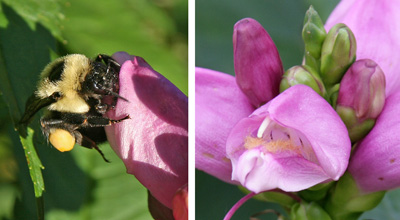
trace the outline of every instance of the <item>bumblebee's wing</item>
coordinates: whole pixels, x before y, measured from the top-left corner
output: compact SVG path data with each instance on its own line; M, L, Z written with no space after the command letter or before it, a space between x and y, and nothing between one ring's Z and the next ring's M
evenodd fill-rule
M26 125L29 124L30 121L34 115L36 113L42 108L49 105L55 101L53 97L44 98L38 98L34 93L27 101L25 111L19 123L22 124Z

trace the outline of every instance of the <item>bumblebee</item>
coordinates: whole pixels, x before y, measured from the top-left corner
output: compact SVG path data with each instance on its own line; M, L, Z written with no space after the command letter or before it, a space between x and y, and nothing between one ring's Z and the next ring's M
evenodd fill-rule
M73 149L75 143L84 147L97 150L106 162L109 162L96 144L106 141L106 137L104 127L113 124L118 123L129 118L129 115L120 119L110 119L103 116L108 110L114 108L116 103L117 99L128 100L118 95L119 86L118 82L120 66L114 59L107 55L99 54L93 61L82 54L72 54L57 59L45 67L41 74L37 89L27 102L25 112L20 121L23 124L28 124L32 117L43 107L47 107L45 114L40 120L42 131L46 138L54 147L60 151L68 151Z

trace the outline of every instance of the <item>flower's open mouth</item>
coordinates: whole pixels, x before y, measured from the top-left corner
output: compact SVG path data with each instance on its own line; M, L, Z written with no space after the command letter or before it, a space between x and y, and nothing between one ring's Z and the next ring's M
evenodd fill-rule
M295 129L283 126L274 121L268 116L267 116L260 125L259 129L255 132L257 136L253 135L247 136L244 140L243 147L249 150L258 147L265 153L269 153L274 154L274 157L283 157L300 156L318 165L319 163L311 146L307 138L299 131Z

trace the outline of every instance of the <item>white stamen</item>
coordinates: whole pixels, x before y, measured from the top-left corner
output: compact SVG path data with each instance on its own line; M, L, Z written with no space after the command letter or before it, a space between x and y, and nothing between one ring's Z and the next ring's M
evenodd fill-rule
M271 121L272 120L268 117L266 117L260 126L258 130L257 135L258 138L262 138L264 133Z

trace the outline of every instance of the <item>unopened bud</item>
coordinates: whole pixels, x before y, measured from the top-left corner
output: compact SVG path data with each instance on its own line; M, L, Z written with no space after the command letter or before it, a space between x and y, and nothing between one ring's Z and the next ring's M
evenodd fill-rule
M311 5L306 13L302 32L302 36L305 46L305 64L313 68L318 71L319 70L321 53L322 46L326 36L327 35L322 21L318 14Z
M346 125L348 129L351 140L354 142L364 137L372 128L375 123L375 119L380 115L385 103L385 77L383 72L379 66L374 61L366 59L356 61L348 70L341 81L337 102L336 110Z
M355 60L356 56L356 41L354 35L350 29L344 24L337 24L331 28L327 35L322 47L321 56L321 76L326 85L329 87L339 82L346 71Z
M321 96L324 96L326 92L323 84L322 81L316 72L311 68L307 66L294 66L286 71L283 76L283 78L280 85L280 92L282 92L288 88L295 85L300 84L308 85L310 87Z

